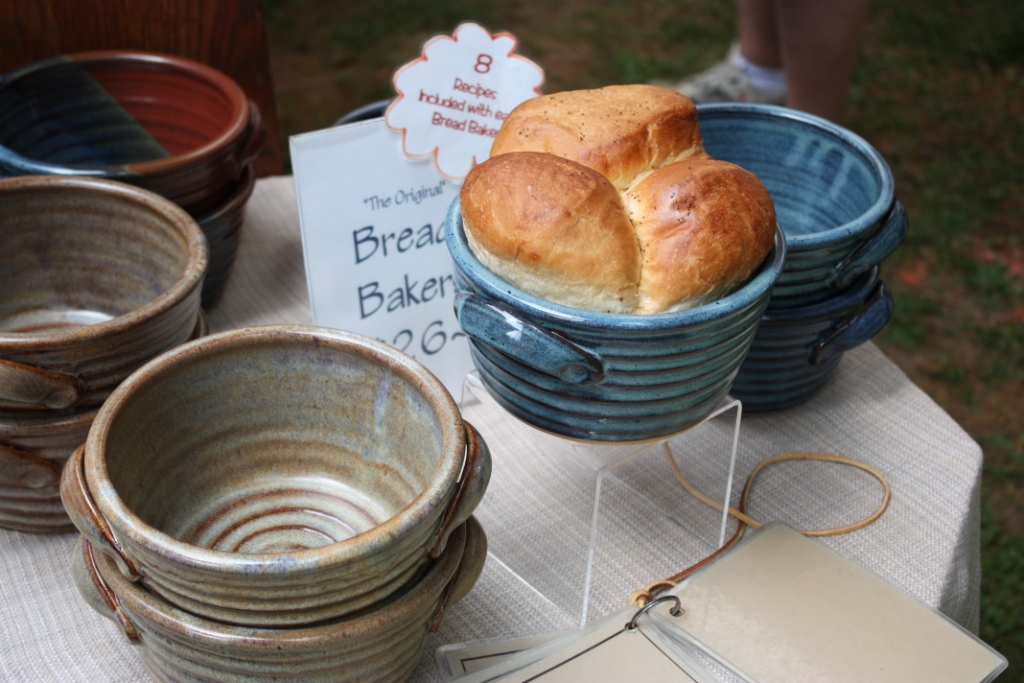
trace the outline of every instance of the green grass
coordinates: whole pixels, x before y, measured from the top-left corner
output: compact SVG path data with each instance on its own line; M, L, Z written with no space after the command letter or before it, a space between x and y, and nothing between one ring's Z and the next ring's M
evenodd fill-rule
M896 296L896 317L875 341L906 373L957 419L984 448L982 636L1011 659L1011 668L999 681L1024 681L1024 419L1024 212L1024 1L903 0L873 3L863 51L852 83L848 126L876 146L893 168L898 196L907 207L911 229L907 241L885 264L882 275ZM436 32L449 32L463 19L473 19L493 30L510 30L520 39L520 52L546 68L546 92L686 76L721 59L734 35L735 6L720 0L612 0L604 2L518 0L511 3L472 3L467 0L377 0L358 4L326 0L263 0L283 136L324 127L357 106L392 95L389 78L394 69L417 54L423 41Z

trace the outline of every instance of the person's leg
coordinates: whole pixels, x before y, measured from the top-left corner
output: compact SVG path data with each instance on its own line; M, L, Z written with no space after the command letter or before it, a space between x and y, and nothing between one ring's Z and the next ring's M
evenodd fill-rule
M760 67L779 69L783 67L782 55L778 41L777 19L774 0L737 0L738 22L738 38L740 54L751 63Z
M847 102L849 86L858 56L868 13L868 0L776 0L775 10L778 21L778 43L788 80L787 106L821 116L836 122L842 122ZM740 0L745 3L757 0Z
M781 55L777 40L777 24L773 0L736 0L738 13L738 38L723 61L702 72L674 84L656 83L675 88L693 99L696 103L730 101L783 104L786 100L786 75L781 66Z

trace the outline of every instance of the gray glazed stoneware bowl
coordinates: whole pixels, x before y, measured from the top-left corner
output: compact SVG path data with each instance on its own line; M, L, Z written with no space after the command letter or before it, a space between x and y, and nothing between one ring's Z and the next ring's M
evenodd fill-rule
M62 470L71 453L86 440L89 429L98 412L98 408L91 407L68 411L26 411L15 414L0 414L0 527L34 533L53 533L74 531L75 527L68 516L60 498L59 485ZM208 330L205 316L200 308L200 315L193 332L193 339L205 336Z
M152 361L128 378L104 404L91 427L86 444L72 455L62 475L61 496L72 520L97 549L113 557L124 574L186 612L227 623L277 628L309 624L353 613L392 595L443 549L448 532L468 517L483 495L490 473L490 455L476 431L464 421L446 388L424 366L389 346L355 334L317 327L284 325L233 330L187 344Z
M732 162L758 175L771 195L787 242L786 265L774 288L769 309L794 308L826 300L850 286L854 280L890 255L907 235L907 215L901 203L895 198L893 176L883 157L861 137L824 119L783 107L736 103L698 105L698 112L705 148L714 158Z
M786 247L781 230L777 231L774 249L744 287L714 303L681 312L649 315L606 314L557 305L512 287L485 268L470 251L464 231L458 198L449 209L446 228L447 244L455 262L456 316L469 338L473 360L488 391L513 415L540 429L572 438L599 441L639 441L676 433L702 421L725 397L748 348L785 259Z
M869 340L889 322L895 309L890 291L879 278L878 266L863 274L848 290L825 301L808 306L766 312L746 358L733 384L731 395L741 400L745 411L758 412L794 407L808 401L827 383L838 366L844 352L853 349Z
M97 612L119 625L139 650L146 668L159 681L246 683L273 681L356 683L393 683L406 680L421 660L426 636L438 627L446 609L469 592L481 572L486 558L486 537L475 519L471 518L453 533L447 548L435 563L388 601L350 618L298 629L257 629L216 623L184 612L123 577L110 560L81 540L72 558L72 575L81 594Z
M199 314L201 289L208 262L207 242L195 221L176 205L149 192L116 182L84 178L33 176L0 179L0 251L4 256L4 267L0 271L0 413L23 410L62 411L99 405L120 382L145 362L191 338Z

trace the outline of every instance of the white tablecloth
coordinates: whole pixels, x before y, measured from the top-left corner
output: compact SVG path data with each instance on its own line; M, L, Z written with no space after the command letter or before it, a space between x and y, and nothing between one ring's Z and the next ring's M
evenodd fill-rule
M784 412L743 416L737 468L738 482L764 457L789 450L832 452L851 456L880 469L892 485L892 504L877 524L851 534L823 539L824 543L976 632L978 624L981 450L963 430L870 343L846 355L830 385L810 403ZM573 445L526 428L485 397L463 408L495 453L491 487L478 514L492 540L493 552L475 589L448 612L440 632L429 637L414 681L441 680L433 654L439 645L476 639L521 636L573 627L577 618L559 607L576 600L587 551L594 491ZM118 627L93 612L78 596L67 569L75 535L40 536L0 530L0 681L148 681L140 659ZM709 552L717 537L717 514L690 498L678 486L660 455L647 453L616 470L603 484L589 611L590 618L623 607L628 592L683 567ZM250 203L239 255L222 301L210 314L211 331L261 324L310 322L294 188L289 176L260 180ZM798 528L836 526L866 515L878 504L879 486L870 477L840 465L787 464L765 473L757 486L750 510L757 519L785 521ZM672 440L671 445L691 479L711 492L722 485L732 421L721 417ZM524 582L511 568L518 562L549 571L545 582ZM669 511L669 518L651 509L650 502Z

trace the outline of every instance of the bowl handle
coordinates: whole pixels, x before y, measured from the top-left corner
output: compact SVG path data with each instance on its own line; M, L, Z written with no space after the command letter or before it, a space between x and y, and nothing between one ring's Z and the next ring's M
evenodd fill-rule
M888 323L894 313L894 304L891 292L883 282L879 281L867 299L864 306L850 319L835 326L812 348L809 359L811 364L817 366L825 364L844 351L850 350L869 340Z
M847 287L860 275L892 254L905 239L908 232L908 218L905 208L899 200L895 200L879 229L833 269L827 283L833 289L841 290Z
M124 575L132 581L136 581L142 578L135 564L127 555L113 534L109 526L98 510L85 479L83 454L86 445L82 444L71 456L65 465L60 484L60 493L62 502L73 523L88 541L96 545L113 558Z
M475 584L482 572L487 556L488 548L486 536L482 527L474 517L470 517L465 523L466 533L465 545L460 563L455 574L445 589L438 609L430 623L430 632L434 633L440 628L446 608L465 597Z
M77 588L84 599L91 607L103 616L119 624L133 645L141 642L136 628L122 608L118 598L103 578L98 569L92 545L82 537L79 542L80 552L75 552L72 561L72 573Z
M5 486L30 489L40 492L57 489L61 476L59 467L56 463L29 452L0 443L0 486Z
M72 407L79 401L82 391L81 384L77 377L13 361L0 359L0 408L13 409L40 409L60 410Z
M240 175L248 164L252 163L261 152L265 143L267 134L267 124L255 102L249 99L249 124L247 132L247 136L235 169L236 175Z
M470 423L463 421L467 442L465 463L461 477L457 485L456 491L443 516L429 554L430 559L437 559L443 552L452 531L467 520L480 502L488 485L491 473L491 456L486 443L478 432Z
M454 303L456 316L464 332L477 341L484 343L511 358L539 371L575 385L590 385L602 383L606 376L604 363L598 354L574 343L555 333L523 320L507 309L467 292L457 292Z

